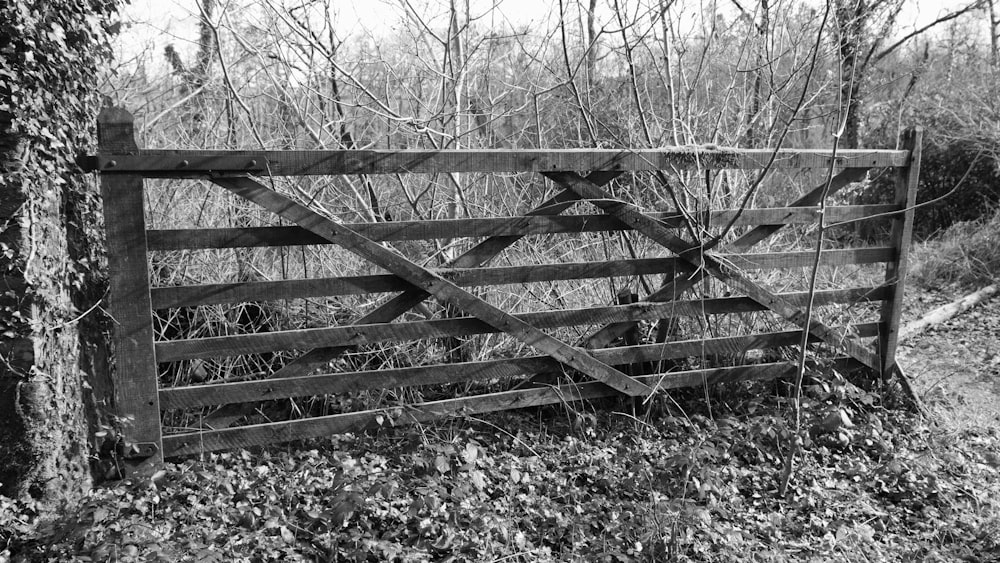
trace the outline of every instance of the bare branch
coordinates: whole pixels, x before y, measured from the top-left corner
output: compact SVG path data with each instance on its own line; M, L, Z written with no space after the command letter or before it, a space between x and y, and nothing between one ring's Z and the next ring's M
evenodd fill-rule
M986 0L977 0L965 7L943 16L928 24L909 33L873 57L872 52L869 53L864 62L863 67L867 65L869 61L877 63L911 39L942 23L955 19L973 10L984 7Z

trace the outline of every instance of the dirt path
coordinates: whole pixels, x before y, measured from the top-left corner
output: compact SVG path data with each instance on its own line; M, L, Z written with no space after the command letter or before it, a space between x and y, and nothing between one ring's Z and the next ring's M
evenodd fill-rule
M995 297L944 323L931 327L900 345L899 352L900 363L913 380L915 388L932 410L940 415L944 424L959 427L1000 428L1000 298ZM960 295L923 294L908 302L906 321L914 320L927 311Z

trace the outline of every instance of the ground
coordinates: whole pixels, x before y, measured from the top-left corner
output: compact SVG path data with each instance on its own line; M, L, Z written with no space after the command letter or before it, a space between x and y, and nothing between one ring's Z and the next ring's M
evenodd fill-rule
M944 415L939 421L956 427L991 429L1000 429L1000 335L1000 299L994 298L942 324L930 327L920 335L900 345L898 353L900 362L926 401ZM911 317L959 296L950 294L921 294L910 302L907 307Z
M123 481L95 490L84 507L54 519L37 519L29 506L0 499L0 561L648 561L1000 561L1000 349L1000 299L996 299L903 343L899 358L932 416L920 417L880 406L884 399L833 376L809 382L796 468L785 495L778 495L786 455L795 435L792 412L778 385L756 387L754 394L713 389L709 412L700 389L634 412L621 403L574 411L569 408L515 412L432 427L389 429L376 435L349 436L257 451L214 454L170 465L152 479ZM906 304L910 319L955 296L924 293Z

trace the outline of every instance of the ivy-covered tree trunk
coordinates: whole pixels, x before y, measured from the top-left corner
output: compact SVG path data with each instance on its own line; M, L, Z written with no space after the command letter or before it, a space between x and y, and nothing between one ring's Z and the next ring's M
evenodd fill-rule
M99 302L104 294L101 266L99 205L95 182L77 170L73 154L91 148L98 108L97 79L109 55L108 40L118 12L116 0L23 0L0 4L0 102L0 494L31 498L51 504L77 498L91 486L91 440L97 421L99 397L107 396L108 364L106 325Z

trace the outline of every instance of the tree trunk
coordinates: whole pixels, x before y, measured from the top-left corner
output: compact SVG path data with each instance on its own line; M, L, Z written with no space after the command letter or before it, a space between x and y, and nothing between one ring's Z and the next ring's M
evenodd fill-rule
M92 439L99 424L100 400L109 389L107 322L99 306L103 294L99 201L93 179L84 177L72 163L73 156L91 146L96 118L98 69L106 58L109 27L91 27L91 18L110 22L116 9L114 2L26 1L0 6L0 44L9 46L9 53L34 52L34 57L8 56L4 63L12 72L0 76L0 97L14 109L0 113L0 495L40 500L41 506L54 508L79 499L91 486ZM50 21L60 21L65 29L90 29L93 33L60 36L48 31Z
M995 0L988 0L989 31L991 43L991 62L994 70L1000 70L1000 50L998 34L998 25L1000 25L1000 19L998 21L995 4Z
M4 310L3 335L0 345L0 455L0 493L14 497L28 497L58 503L76 498L90 488L88 409L83 406L89 402L85 394L85 367L107 371L107 349L100 321L72 322L82 312L76 304L93 306L91 299L102 297L101 291L85 291L96 286L87 280L74 280L66 275L66 264L74 264L81 245L69 243L65 211L79 212L86 203L66 200L67 193L52 189L44 176L24 164L25 148L31 147L23 138L9 133L12 116L5 116L0 144L4 149L2 199L5 252L0 262L4 275L0 305ZM103 392L107 387L104 380L91 386ZM79 289L71 287L70 282L81 281ZM96 426L96 415L89 422ZM80 332L84 326L92 333Z
M211 20L213 16L216 0L202 0L201 7L201 14L199 28L199 47L195 66L192 71L192 79L196 88L208 82L212 61L216 53L215 35L212 26Z
M853 83L849 82L844 84L842 88L842 94L844 102L846 106L845 110L846 112L844 133L842 139L842 144L845 148L854 149L861 148L861 119L864 108L864 101L861 94L861 90L859 84L860 76Z
M596 80L597 46L596 44L597 36L595 16L597 0L590 0L587 11L587 39L588 43L585 47L588 49L586 57L587 63L587 72L588 96L593 96Z
M856 5L842 0L837 2L835 13L838 25L838 45L840 60L840 107L843 112L845 129L840 143L843 148L859 148L861 133L861 117L863 109L863 103L860 97L861 85L866 70L861 67L859 58L868 15L866 8L861 4Z
M761 23L757 26L758 36L756 67L754 74L751 106L745 135L747 148L756 148L759 144L766 145L766 134L762 135L757 132L764 129L760 123L760 117L765 105L763 90L764 74L770 54L768 43L770 23L769 4L768 0L761 0Z

